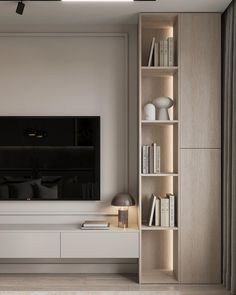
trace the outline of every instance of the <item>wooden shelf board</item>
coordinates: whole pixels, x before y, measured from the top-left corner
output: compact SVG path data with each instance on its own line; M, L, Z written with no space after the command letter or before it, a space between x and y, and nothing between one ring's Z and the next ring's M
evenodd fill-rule
M153 270L144 270L142 273L142 283L151 284L162 283L173 284L177 284L178 282L173 271L174 270L165 270L159 269L155 269Z
M156 67L152 66L148 67L147 66L143 66L141 67L142 75L149 77L166 77L175 75L178 71L178 67L177 66L173 67Z
M150 121L146 120L142 120L141 123L145 125L171 125L178 124L179 121L177 120L154 120Z
M168 227L156 226L152 226L142 225L141 229L144 230L152 230L150 231L154 230L158 230L156 231L161 230L178 230L178 227Z
M173 176L178 176L178 173L159 173L157 174L141 174L142 177L158 177Z

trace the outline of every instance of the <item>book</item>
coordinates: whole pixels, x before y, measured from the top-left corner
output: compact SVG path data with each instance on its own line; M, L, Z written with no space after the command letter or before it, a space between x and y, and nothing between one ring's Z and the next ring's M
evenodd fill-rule
M156 162L156 143L152 143L152 145L150 147L150 164L149 162L150 166L150 173L153 174L155 170Z
M156 203L156 199L157 199L155 195L153 194L152 193L150 200L149 206L148 217L148 226L152 226L153 222L155 209Z
M168 42L169 41L165 40L163 42L163 66L166 67L168 66Z
M160 223L162 227L169 227L169 200L168 198L160 197L159 196L160 204Z
M156 42L154 48L154 66L157 67L159 66L159 44L160 43Z
M173 37L170 37L167 39L168 43L168 66L174 66L174 42Z
M92 221L85 221L82 225L82 227L87 228L100 228L109 227L110 223L109 225L109 222L102 220L98 221L94 221L94 220Z
M150 146L146 145L143 145L142 148L142 172L143 174L147 174L149 173L150 157Z
M155 174L160 173L161 169L161 158L160 160L161 155L160 146L156 146L156 162L155 160L156 164L156 168L155 166L156 169L154 171Z
M164 65L164 44L163 42L165 41L161 40L160 39L159 46L159 64L162 68Z
M175 225L175 196L173 194L169 193L170 194L166 194L166 195L169 200L169 225L170 227L174 227Z
M148 63L148 67L150 67L152 64L154 49L155 41L155 37L153 37L152 40L149 53Z
M160 200L158 197L156 200L155 216L155 226L160 226Z

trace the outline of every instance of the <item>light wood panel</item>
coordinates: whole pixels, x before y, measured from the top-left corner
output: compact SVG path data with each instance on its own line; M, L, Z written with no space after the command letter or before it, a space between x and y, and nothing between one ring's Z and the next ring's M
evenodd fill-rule
M220 170L221 158L221 154L220 150L214 149L187 149L181 151L181 252L181 279L182 283L220 283L221 277L221 195L221 175Z
M220 14L214 13L183 13L181 17L180 57L181 65L180 70L181 80L180 84L181 102L181 148L220 148L221 144L221 136L220 129L221 125L220 118L221 96L220 86L221 82L220 77L220 68L221 58L220 51L221 45Z

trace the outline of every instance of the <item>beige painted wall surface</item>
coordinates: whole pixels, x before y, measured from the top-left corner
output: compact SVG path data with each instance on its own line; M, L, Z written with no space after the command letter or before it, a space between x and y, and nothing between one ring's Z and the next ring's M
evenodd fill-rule
M132 138L136 138L136 111L128 118L128 108L135 108L135 90L128 91L128 76L135 73L135 62L136 50L132 54L130 63L131 67L128 74L128 45L124 34L114 33L104 34L100 33L99 37L94 34L86 35L43 35L39 36L31 35L0 36L0 62L1 66L0 77L1 101L0 115L72 115L76 116L95 115L101 115L101 202L36 202L1 202L0 214L17 213L24 215L12 218L5 216L0 216L0 222L58 222L76 222L79 217L52 216L50 212L80 212L84 214L91 212L108 212L117 213L110 205L111 198L118 192L130 189L135 194L137 182L136 175L131 171L136 171L136 153L132 152L131 160L128 156L128 148L133 149L135 142L129 144L128 137L129 132ZM23 213L48 212L48 217L41 216L33 217ZM134 76L132 84L137 83ZM131 39L135 38L132 31ZM132 100L127 100L129 95Z

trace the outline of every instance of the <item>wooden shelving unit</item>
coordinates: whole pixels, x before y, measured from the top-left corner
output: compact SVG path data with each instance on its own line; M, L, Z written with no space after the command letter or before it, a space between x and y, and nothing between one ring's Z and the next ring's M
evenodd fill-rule
M145 13L140 15L139 24L139 189L140 237L140 253L139 278L141 283L178 283L179 279L179 241L180 229L178 225L180 205L181 207L179 183L179 132L180 128L178 87L179 83L179 60L178 55L179 15L172 13ZM174 227L147 226L146 223L150 197L152 193L158 196L164 196L168 193L173 193L176 197L176 203L178 204L177 223ZM169 37L174 37L175 43L175 62L173 67L147 67L151 41L154 36L158 42ZM166 121L147 121L143 120L143 109L144 105L159 96L170 96L174 101L173 107L169 110L170 120ZM155 141L160 147L161 151L161 173L157 174L142 174L141 158L142 144L152 144Z

